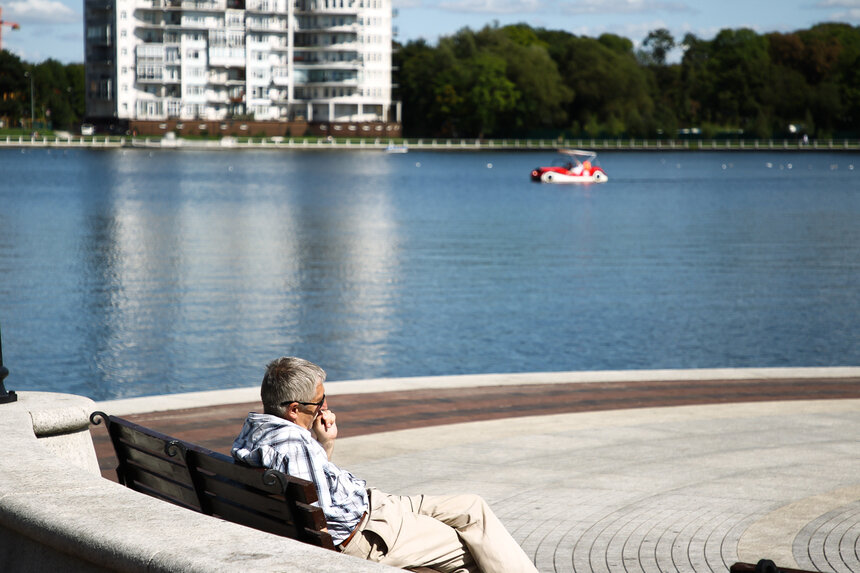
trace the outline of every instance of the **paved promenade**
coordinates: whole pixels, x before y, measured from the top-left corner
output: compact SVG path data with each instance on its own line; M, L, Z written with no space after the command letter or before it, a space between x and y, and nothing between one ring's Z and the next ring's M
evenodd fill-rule
M668 371L467 376L326 383L330 409L337 413L340 435L333 459L374 486L397 493L477 492L484 496L542 571L725 572L731 563L768 557L783 566L822 571L860 572L860 368L833 369ZM101 409L226 453L248 410L260 410L256 388L221 392L104 402ZM101 425L93 430L100 462L106 476L114 463Z

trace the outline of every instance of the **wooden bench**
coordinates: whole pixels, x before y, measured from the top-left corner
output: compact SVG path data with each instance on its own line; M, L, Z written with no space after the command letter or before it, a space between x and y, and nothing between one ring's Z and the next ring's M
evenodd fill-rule
M730 567L730 573L818 573L813 571L777 567L773 561L765 559L761 559L758 563L754 564L750 563L738 562L734 564Z
M263 531L295 539L335 551L322 509L311 504L317 501L317 492L312 482L290 476L275 470L248 467L235 462L233 458L157 432L124 419L95 411L90 417L91 424L105 423L119 462L116 472L120 483L132 489L189 509Z

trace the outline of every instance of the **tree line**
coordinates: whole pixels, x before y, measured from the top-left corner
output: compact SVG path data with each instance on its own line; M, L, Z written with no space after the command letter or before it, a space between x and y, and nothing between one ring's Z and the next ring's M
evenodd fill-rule
M403 102L403 134L412 137L675 137L685 129L707 138L725 135L763 138L807 135L817 137L860 137L860 27L831 23L789 33L760 34L748 29L723 29L710 41L688 34L678 41L665 29L652 30L636 50L631 40L610 33L594 38L524 25L488 26L478 31L465 28L432 46L421 39L397 46L394 55L396 97ZM5 50L0 51L0 118L6 127L72 129L85 115L83 63L62 64L52 59L32 65ZM679 49L682 55L679 61L668 62Z
M651 31L637 50L629 39L608 33L594 38L521 25L489 26L477 31L466 28L432 46L422 40L408 42L395 52L395 80L403 106L403 128L407 136L472 137L672 137L691 132L708 138L724 135L765 138L807 134L811 137L857 137L860 132L860 28L844 24L822 24L796 32L759 34L749 29L723 29L710 41L688 34L677 41L666 28ZM680 49L680 61L669 63L669 56Z
M60 129L71 129L83 119L85 112L84 75L84 65L80 63L64 64L50 58L38 64L31 64L23 61L17 56L3 49L0 53L0 118L5 128L35 130L51 128Z

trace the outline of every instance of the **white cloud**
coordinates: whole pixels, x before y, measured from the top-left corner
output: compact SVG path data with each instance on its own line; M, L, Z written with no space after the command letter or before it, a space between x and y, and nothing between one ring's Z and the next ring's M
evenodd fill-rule
M650 13L663 11L678 12L693 12L692 8L683 2L671 2L659 0L578 0L573 2L565 2L561 4L561 11L570 14L617 14Z
M841 9L845 9L836 12L832 12L826 17L830 21L860 21L860 0L820 0L811 7L818 9L826 10Z
M439 3L439 8L448 11L493 14L506 14L529 13L537 12L541 7L541 0L447 0Z
M860 8L856 8L840 12L833 13L829 16L831 20L840 21L860 21Z
M814 4L815 8L831 9L832 8L860 8L860 0L820 0ZM849 10L849 12L853 12L853 10Z
M649 32L663 28L671 28L664 20L653 20L648 22L642 21L620 25L609 24L597 25L581 25L569 30L569 32L575 35L596 38L605 33L609 33L630 39L636 48L640 47L642 42ZM680 41L678 37L674 35L676 31L669 29L676 41Z
M10 20L14 20L22 24L27 23L73 23L80 22L80 16L67 6L56 0L16 0L6 4L4 16Z

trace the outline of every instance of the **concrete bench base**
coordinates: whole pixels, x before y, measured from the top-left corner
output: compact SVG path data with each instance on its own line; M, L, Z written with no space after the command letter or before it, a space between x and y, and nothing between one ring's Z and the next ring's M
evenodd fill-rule
M97 408L91 400L73 395L19 391L16 403L0 405L0 514L0 562L8 572L58 570L75 573L113 571L136 572L180 571L187 572L281 572L292 573L344 571L362 573L396 570L288 539L253 530L171 505L130 490L101 477L88 430L89 414Z

